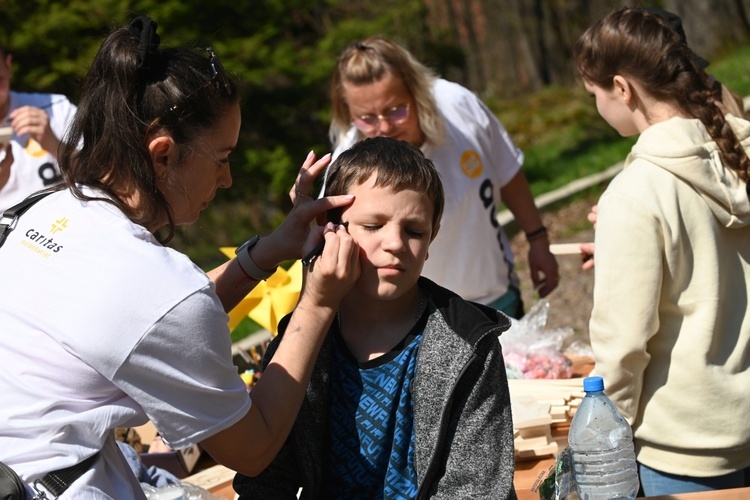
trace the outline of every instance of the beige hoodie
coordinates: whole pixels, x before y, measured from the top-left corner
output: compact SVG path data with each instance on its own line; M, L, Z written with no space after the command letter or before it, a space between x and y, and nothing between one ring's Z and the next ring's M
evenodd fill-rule
M626 161L626 168L615 178L600 199L598 211L594 300L589 332L596 359L595 373L604 377L608 394L633 427L638 461L666 473L703 477L717 476L750 466L750 312L747 307L750 290L750 205L746 185L721 163L717 146L699 120L675 118L653 125L642 133ZM750 122L726 116L747 152L750 148Z

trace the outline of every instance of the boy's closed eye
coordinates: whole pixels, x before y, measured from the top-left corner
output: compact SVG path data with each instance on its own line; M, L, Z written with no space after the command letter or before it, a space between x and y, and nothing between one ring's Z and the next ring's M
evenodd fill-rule
M410 228L408 227L403 230L408 234L413 237L420 238L424 236L426 232L423 230L415 228ZM383 225L375 224L359 224L363 229L368 232L374 232L379 230L383 228Z

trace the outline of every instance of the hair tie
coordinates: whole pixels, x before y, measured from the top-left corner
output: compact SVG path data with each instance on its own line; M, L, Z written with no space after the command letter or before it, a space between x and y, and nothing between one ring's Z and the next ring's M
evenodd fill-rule
M138 51L138 70L149 69L150 65L150 61L153 57L160 44L160 38L156 31L157 27L157 23L147 16L138 16L130 22L128 28L131 33L139 38Z
M360 51L365 51L371 48L365 45L360 42L356 42L354 45L355 48Z

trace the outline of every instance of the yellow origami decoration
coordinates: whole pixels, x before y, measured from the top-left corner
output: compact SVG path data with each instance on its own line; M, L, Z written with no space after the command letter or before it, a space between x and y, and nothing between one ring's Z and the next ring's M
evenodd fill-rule
M297 261L287 271L281 267L270 277L265 281L261 281L229 314L229 327L231 332L247 315L261 326L276 335L279 321L282 317L292 311L296 305L300 294L302 282L302 266L301 261ZM231 259L235 256L235 247L221 247L221 252Z

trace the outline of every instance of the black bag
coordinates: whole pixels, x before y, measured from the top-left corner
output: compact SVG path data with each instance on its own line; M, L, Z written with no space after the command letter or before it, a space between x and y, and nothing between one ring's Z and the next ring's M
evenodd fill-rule
M26 491L24 482L20 478L13 469L1 462L0 463L0 500L26 500Z
M98 452L81 462L73 466L48 473L39 480L35 481L33 489L37 492L33 499L45 499L48 497L44 493L39 490L39 486L43 486L47 491L56 497L60 496L75 481L88 470L99 455ZM15 471L5 464L0 461L0 500L26 500L26 485L20 478Z

